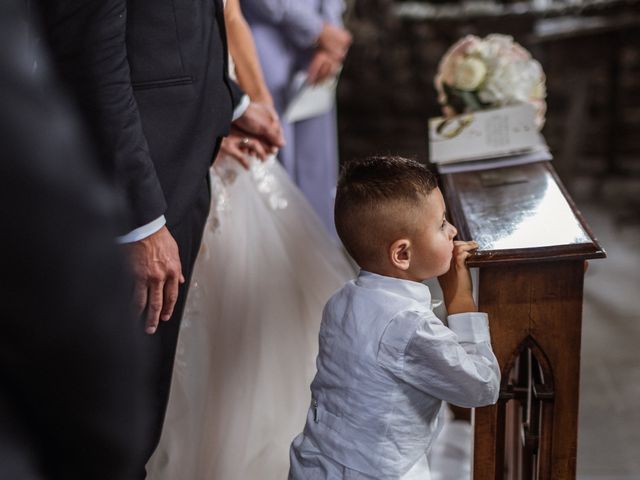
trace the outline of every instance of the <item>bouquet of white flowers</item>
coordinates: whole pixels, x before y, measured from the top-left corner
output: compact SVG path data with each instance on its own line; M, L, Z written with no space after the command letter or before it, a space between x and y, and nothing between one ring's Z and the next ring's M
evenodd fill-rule
M439 101L446 117L467 112L500 107L528 102L533 106L536 112L535 124L540 130L544 124L546 108L545 76L540 64L532 58L529 52L507 35L491 34L483 39L469 35L460 40L447 51L440 62L435 81Z

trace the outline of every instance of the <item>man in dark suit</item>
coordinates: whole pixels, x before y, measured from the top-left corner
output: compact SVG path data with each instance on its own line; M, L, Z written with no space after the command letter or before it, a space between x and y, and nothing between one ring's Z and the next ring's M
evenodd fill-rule
M227 52L222 0L58 0L42 2L47 32L61 74L74 94L99 146L105 168L114 175L126 201L128 227L120 238L127 246L136 280L134 300L145 317L145 330L154 336L149 338L156 391L154 400L148 407L156 419L156 427L148 442L149 456L157 444L166 407L179 326L190 274L199 246L209 206L208 170L217 152L221 137L227 135L232 119L237 127L257 135L273 147L283 144L277 121L269 116L268 110L250 102L227 76ZM158 329L159 319L169 321Z
M2 222L0 269L0 297L3 303L0 318L0 480L129 480L139 474L149 393L141 353L143 334L133 323L133 313L127 298L132 281L126 270L126 260L112 240L116 232L117 197L98 173L96 158L81 134L77 118L48 75L47 60L39 56L26 34L34 28L27 23L23 0L0 1L0 140L2 144L0 167L0 215Z

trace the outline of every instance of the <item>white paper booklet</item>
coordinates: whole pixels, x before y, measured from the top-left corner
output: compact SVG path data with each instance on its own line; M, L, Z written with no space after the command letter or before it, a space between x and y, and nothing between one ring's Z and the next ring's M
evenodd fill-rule
M288 122L294 122L314 117L329 111L334 107L335 103L336 88L338 80L338 75L318 85L311 85L307 83L307 76L306 72L298 72L293 78L291 86L291 92L288 104L283 115L283 119Z
M460 115L449 119L441 117L429 119L429 138L430 162L438 164L465 162L476 160L490 159L541 152L546 152L549 157L546 142L536 127L534 121L535 111L529 103Z

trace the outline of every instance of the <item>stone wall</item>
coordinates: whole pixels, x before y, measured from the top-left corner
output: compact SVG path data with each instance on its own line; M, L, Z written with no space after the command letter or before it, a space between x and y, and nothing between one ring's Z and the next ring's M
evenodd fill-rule
M438 61L451 44L467 33L482 35L495 32L511 34L541 62L548 78L548 104L547 123L543 132L556 158L556 168L565 174L577 171L598 172L606 168L606 158L614 156L617 166L636 169L640 163L640 21L638 15L640 4L637 0L603 4L595 8L544 16L534 12L513 12L500 15L470 15L463 18L445 18L433 19L396 15L397 4L390 0L354 0L347 18L347 25L354 35L354 42L343 71L338 91L340 147L342 161L375 153L396 153L426 161L427 154L426 122L428 118L439 114L433 80ZM561 27L557 34L539 35L536 30L542 23L555 19L561 25L567 19L578 19L576 29ZM606 19L604 23L580 21L585 18Z

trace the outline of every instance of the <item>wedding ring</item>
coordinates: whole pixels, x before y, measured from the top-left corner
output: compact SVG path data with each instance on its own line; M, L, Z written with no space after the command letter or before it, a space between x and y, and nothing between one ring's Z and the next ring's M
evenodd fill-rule
M463 130L471 124L473 120L473 114L469 113L470 114L461 115L449 118L444 118L437 126L435 131L439 135L444 138L450 139L455 137L460 134ZM454 122L457 122L457 126L453 126Z
M247 147L248 146L250 142L249 138L245 137L243 137L240 142L241 146Z

